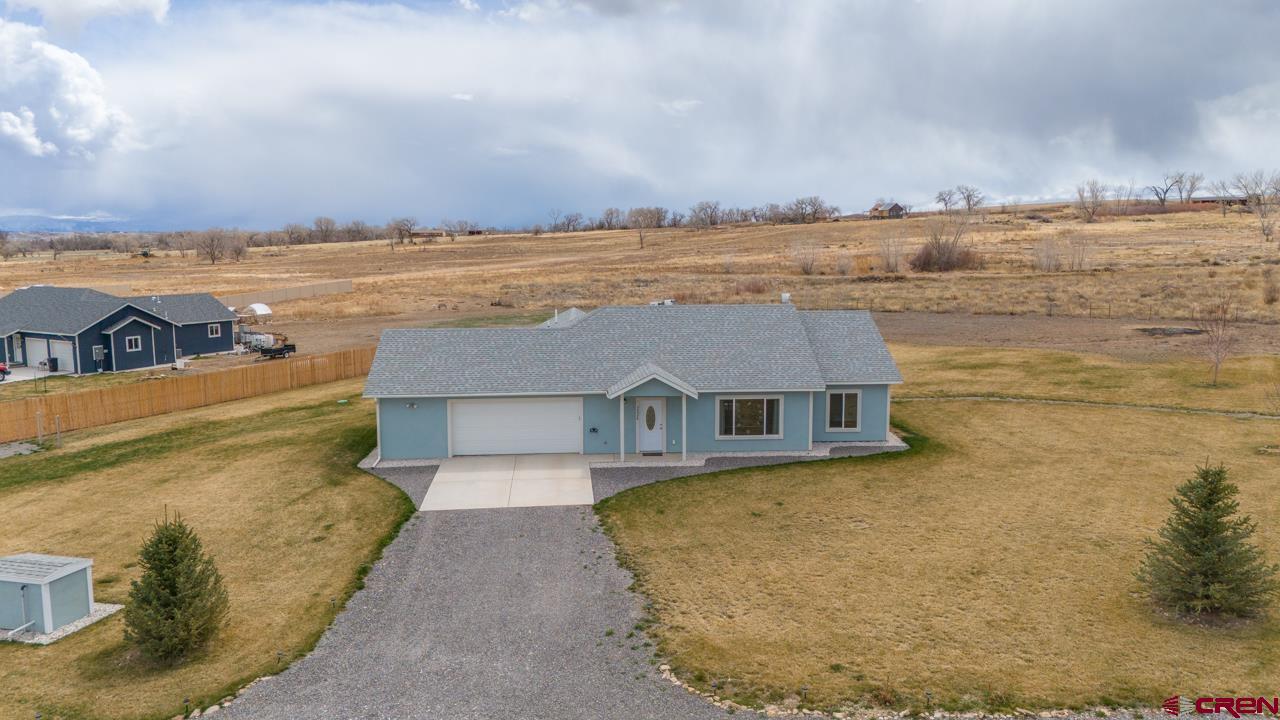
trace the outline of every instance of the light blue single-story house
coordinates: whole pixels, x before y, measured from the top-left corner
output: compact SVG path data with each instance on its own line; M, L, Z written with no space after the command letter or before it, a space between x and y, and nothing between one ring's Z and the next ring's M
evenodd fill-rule
M363 393L377 402L378 460L422 460L457 456L550 453L609 454L624 462L630 454L655 455L778 453L813 450L815 443L883 443L894 439L890 431L890 387L901 382L900 374L868 311L806 311L784 302L777 305L662 305L605 307L589 312L571 311L534 328L396 329L384 331Z
M119 297L90 289L36 285L18 289L0 298L0 362L44 370L51 373L84 374L133 370L172 364L177 358L231 352L235 347L234 325L237 315L208 293Z

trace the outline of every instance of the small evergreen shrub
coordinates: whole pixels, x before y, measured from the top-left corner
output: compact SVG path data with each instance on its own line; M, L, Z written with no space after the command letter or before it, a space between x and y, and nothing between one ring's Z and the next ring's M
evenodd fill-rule
M1277 566L1266 563L1261 550L1249 541L1257 527L1248 516L1238 516L1237 486L1229 482L1227 469L1220 465L1197 467L1196 476L1177 488L1177 495L1169 500L1174 510L1159 532L1159 540L1147 539L1148 552L1136 576L1159 607L1184 615L1248 617L1262 612L1280 587L1276 580Z
M150 659L172 664L207 644L226 622L229 604L221 575L194 532L178 515L159 524L140 550L139 563L143 569L142 578L133 581L124 613L125 639L136 646Z

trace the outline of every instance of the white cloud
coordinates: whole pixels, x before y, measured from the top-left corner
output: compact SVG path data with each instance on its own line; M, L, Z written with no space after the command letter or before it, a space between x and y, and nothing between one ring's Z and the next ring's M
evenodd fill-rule
M61 149L70 157L91 158L102 149L129 144L130 121L124 113L109 102L100 74L82 56L45 41L42 30L25 24L0 19L0 112L4 113L4 135L30 155L40 157L56 154Z
M456 3L460 8L469 12L475 12L480 9L478 3L474 0L456 0Z
M1266 83L1280 75L1280 8L1196 6L1175 14L1101 0L1077 0L1084 8L1046 4L810 0L702 0L692 3L616 0L494 0L475 12L460 12L463 3L255 2L183 3L162 28L132 22L121 39L83 49L94 65L16 24L0 25L0 109L12 131L0 137L0 162L22 163L18 172L0 172L0 195L6 204L77 214L100 208L160 225L235 224L260 227L325 215L375 221L398 215L465 218L496 224L542 221L551 206L591 214L606 206L661 204L679 209L704 198L745 206L817 193L841 207L860 209L881 195L923 205L939 187L975 183L991 197L1055 195L1092 175L1113 183L1185 166L1215 178L1280 156L1274 128L1280 91ZM33 156L31 138L58 146L58 155ZM71 174L60 170L87 152L97 157ZM136 135L147 143L126 155L114 151Z
M702 104L702 101L694 99L677 99L679 100L659 101L658 106L666 113L674 117L683 117Z
M149 14L158 22L165 18L169 9L169 0L7 0L7 5L13 9L33 10L40 13L47 25L60 30L77 30L94 18L105 16L116 16L143 13Z
M41 141L35 126L35 117L31 110L24 106L19 109L17 114L6 111L0 111L0 136L8 137L16 143L18 147L31 156L38 157L56 154L58 150L57 146L50 142Z

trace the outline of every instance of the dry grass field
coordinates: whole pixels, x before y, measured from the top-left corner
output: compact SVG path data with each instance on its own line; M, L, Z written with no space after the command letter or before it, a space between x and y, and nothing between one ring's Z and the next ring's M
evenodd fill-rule
M156 668L135 656L122 640L122 621L118 615L45 648L0 644L0 718L31 718L39 711L45 719L171 717L181 710L183 698L207 706L251 679L278 669L308 650L358 583L359 568L377 555L381 543L413 508L399 490L353 467L374 443L371 405L362 401L336 402L358 394L361 381L346 381L71 434L63 448L0 462L0 500L6 508L0 554L32 551L93 557L96 599L119 604L127 596L129 580L137 576L136 553L154 522L167 509L181 513L199 533L226 579L232 607L230 625L206 652L173 670Z
M1236 291L1241 319L1272 323L1280 319L1280 304L1266 302L1267 273L1280 282L1280 248L1262 242L1253 217L1233 211L1224 217L1212 208L1156 215L1107 218L1085 225L1065 207L1016 212L992 211L971 223L966 239L985 259L984 269L949 273L912 273L905 263L938 218L923 216L897 221L847 221L797 226L759 226L646 230L643 249L634 230L541 235L496 235L397 247L381 242L254 249L243 261L209 265L192 256L163 255L147 259L96 253L20 258L0 263L0 289L35 283L130 286L136 293L204 290L225 294L339 278L354 279L356 293L282 303L277 308L277 329L301 328L318 351L356 336L365 345L371 328L442 321L478 316L548 312L555 308L641 302L670 297L686 302L776 302L778 292L789 291L801 307L867 307L881 310L1119 317L1145 320L1192 317L1198 305L1220 288ZM1034 260L1050 240L1065 263L1072 242L1084 248L1084 269L1067 272L1037 272ZM887 243L902 247L899 272L888 271L880 248ZM815 254L813 274L802 273L796 251Z
M1167 496L1206 458L1227 463L1242 489L1240 504L1260 522L1258 541L1275 559L1280 530L1274 481L1280 474L1280 456L1260 454L1258 448L1280 436L1280 422L1121 409L955 401L900 403L894 417L929 439L915 453L726 472L640 487L601 503L600 514L653 606L653 632L678 675L698 687L749 703L790 703L830 709L861 703L899 708L1000 709L1155 704L1174 692L1267 693L1280 683L1280 625L1275 618L1226 628L1191 626L1153 613L1133 578L1145 539L1168 515Z

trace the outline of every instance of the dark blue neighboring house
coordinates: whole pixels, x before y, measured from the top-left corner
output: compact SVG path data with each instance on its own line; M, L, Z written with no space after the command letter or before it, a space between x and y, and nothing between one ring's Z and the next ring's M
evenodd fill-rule
M78 374L132 370L171 364L179 358L233 351L235 314L210 294L195 294L119 297L89 289L33 286L18 289L0 299L0 359L12 365L46 368L51 372Z

